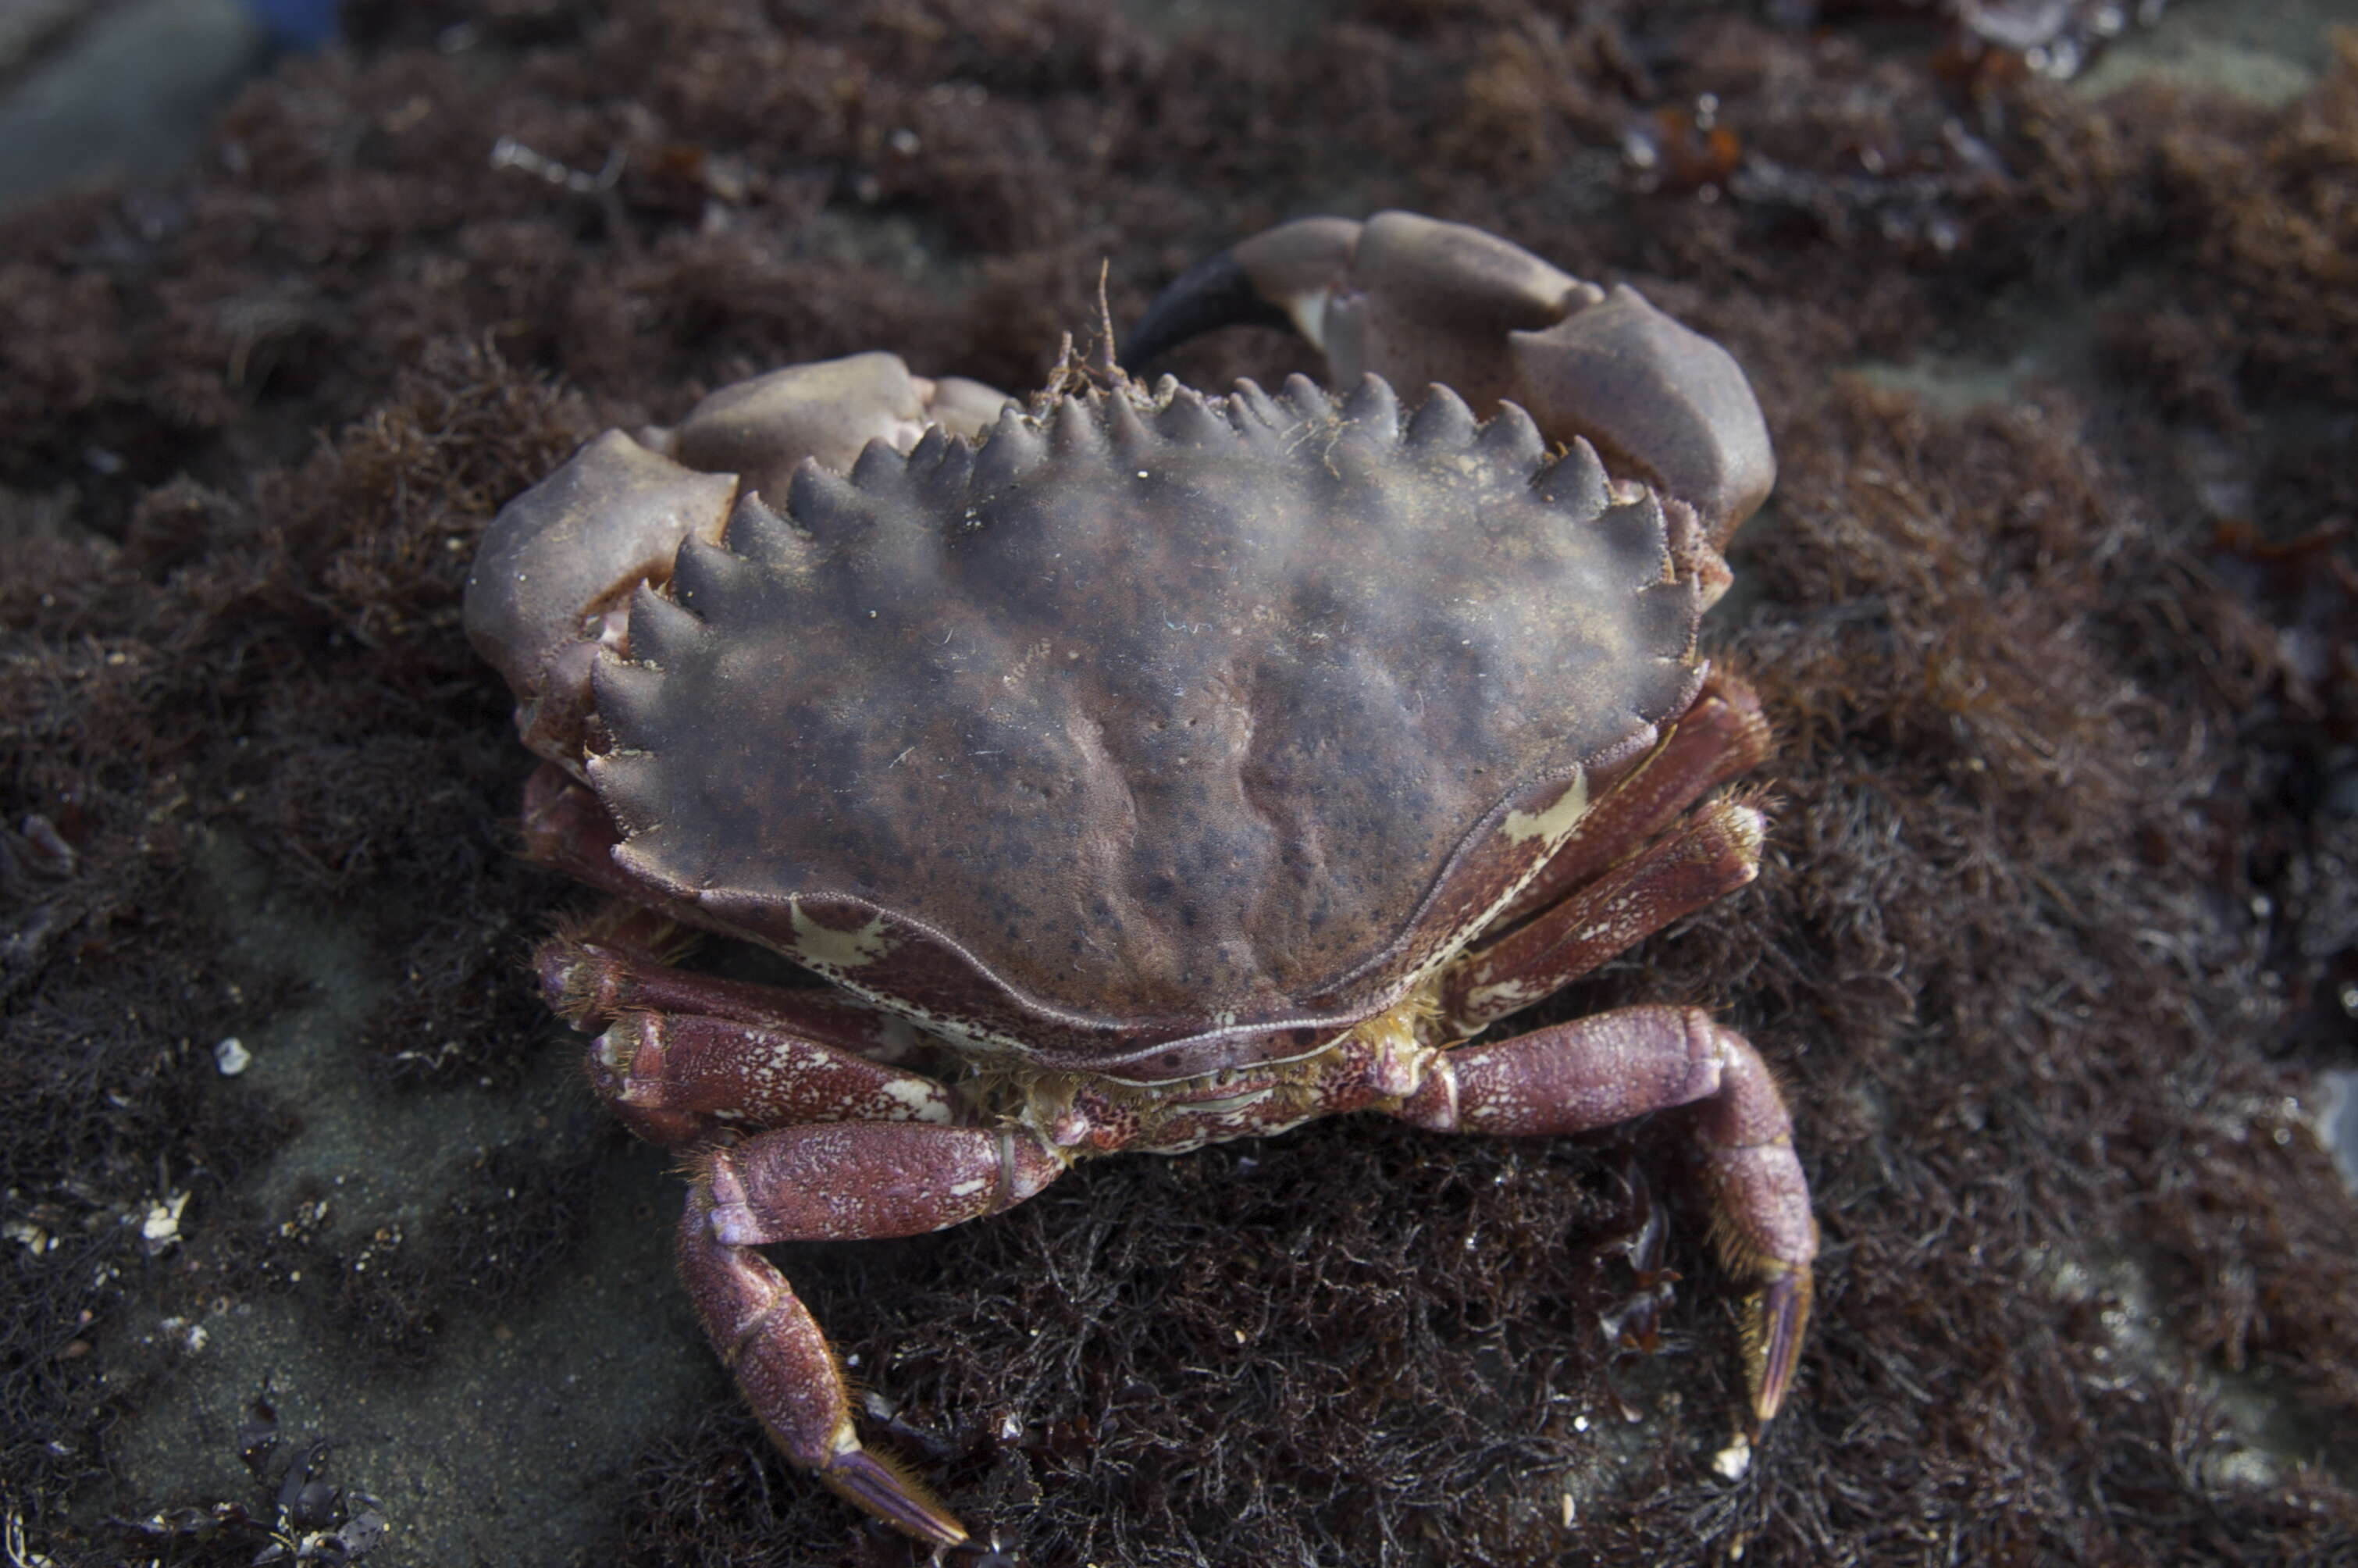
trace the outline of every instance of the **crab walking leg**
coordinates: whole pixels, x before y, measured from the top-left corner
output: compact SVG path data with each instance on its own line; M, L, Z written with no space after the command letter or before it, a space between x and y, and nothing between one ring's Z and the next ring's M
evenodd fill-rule
M542 991L550 1007L584 1033L601 1030L588 1050L586 1065L592 1087L638 1134L663 1146L680 1147L736 1126L772 1127L840 1119L947 1122L955 1119L950 1093L930 1078L886 1065L906 1053L915 1035L906 1022L836 993L782 988L702 976L664 964L646 955L658 934L625 922L592 938L563 934L544 943L534 957Z
M665 1146L680 1146L730 1126L774 1127L828 1121L951 1123L956 1116L948 1088L934 1080L781 1029L701 1015L632 1012L618 1019L591 1043L587 1058L592 1086L640 1135Z
M1768 755L1772 735L1756 694L1747 682L1714 668L1660 748L1590 810L1537 877L1497 918L1497 924L1512 925L1599 874L1630 846L1653 838L1709 791L1754 769Z
M1442 1001L1453 1037L1468 1038L1494 1022L1552 995L1572 980L1685 914L1706 906L1755 879L1766 824L1758 809L1722 800L1699 808L1678 830L1574 892L1520 928L1463 956L1448 973Z
M1790 1118L1766 1064L1748 1042L1697 1008L1642 1006L1608 1012L1492 1043L1436 1054L1426 1079L1393 1112L1403 1119L1435 1130L1511 1135L1562 1134L1612 1125L1660 1108L1702 1102L1697 1131L1714 1199L1718 1242L1730 1268L1762 1281L1747 1336L1747 1370L1756 1418L1764 1423L1775 1416L1790 1390L1812 1300L1812 1265L1819 1241L1804 1174L1792 1147Z
M953 1546L968 1539L965 1527L902 1467L862 1448L856 1432L842 1371L823 1332L778 1270L755 1251L719 1241L712 1233L713 1199L707 1182L694 1186L677 1235L676 1263L698 1318L772 1442L794 1464L810 1471L845 1499L922 1541Z
M703 1157L702 1176L713 1195L712 1234L730 1246L759 1246L779 1241L869 1238L922 1234L1001 1211L1034 1195L1064 1172L1065 1158L1030 1130L902 1123L842 1123L789 1127L757 1135Z
M543 995L550 1009L584 1032L600 1029L628 1012L690 1013L783 1031L879 1061L898 1061L914 1047L919 1036L907 1022L840 990L775 986L707 976L662 963L635 944L630 934L556 936L542 944L533 959Z
M699 1320L776 1446L849 1500L921 1540L951 1545L967 1539L964 1528L913 1479L860 1447L840 1374L822 1332L774 1268L750 1249L777 1241L903 1236L938 1229L1011 1206L1039 1193L1065 1168L1059 1154L1030 1132L912 1124L850 1123L780 1129L705 1154L679 1238L678 1264Z

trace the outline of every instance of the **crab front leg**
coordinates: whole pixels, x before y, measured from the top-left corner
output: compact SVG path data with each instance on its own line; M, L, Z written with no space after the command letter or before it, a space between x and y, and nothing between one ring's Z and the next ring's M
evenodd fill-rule
M1037 1194L1064 1171L1064 1157L1035 1134L1018 1130L854 1122L780 1128L703 1156L679 1233L676 1258L694 1311L774 1445L857 1507L922 1540L950 1546L967 1540L965 1527L906 1472L860 1445L839 1365L816 1321L774 1266L752 1249L773 1242L905 1236L938 1229L1005 1209Z
M1230 323L1290 324L1327 356L1334 382L1347 389L1372 372L1406 392L1434 383L1454 389L1486 417L1502 399L1521 406L1552 441L1586 438L1616 471L1633 474L1693 507L1714 546L1756 509L1774 482L1774 460L1761 413L1743 373L1725 349L1663 313L1627 285L1607 290L1568 275L1521 247L1479 229L1390 211L1365 220L1303 219L1250 237L1195 265L1163 293L1130 333L1126 352L1139 365L1200 332Z
M1748 1042L1697 1008L1644 1005L1607 1012L1495 1042L1435 1054L1423 1082L1393 1110L1401 1119L1434 1130L1510 1135L1549 1135L1594 1130L1674 1106L1702 1103L1697 1132L1714 1196L1720 1245L1732 1268L1761 1281L1746 1336L1747 1372L1756 1420L1772 1420L1789 1392L1812 1301L1812 1266L1819 1241L1804 1174L1792 1147L1790 1118L1768 1066Z

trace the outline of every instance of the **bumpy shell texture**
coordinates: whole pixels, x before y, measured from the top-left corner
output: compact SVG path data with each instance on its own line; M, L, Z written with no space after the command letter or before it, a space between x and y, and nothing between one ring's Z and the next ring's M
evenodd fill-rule
M742 499L720 546L685 545L668 598L643 588L632 617L632 659L601 665L595 690L615 748L591 763L591 780L629 837L617 859L717 920L951 1033L1049 1062L1152 1079L1282 1055L1394 1001L1421 969L1455 948L1577 819L1590 778L1638 752L1693 698L1697 591L1673 570L1661 509L1650 494L1618 503L1585 445L1550 462L1531 422L1512 407L1480 427L1455 396L1439 391L1410 419L1373 377L1339 406L1299 378L1274 400L1249 384L1222 399L1172 387L1065 399L1039 418L1009 410L979 448L932 433L906 458L872 444L846 480L805 464L779 511Z

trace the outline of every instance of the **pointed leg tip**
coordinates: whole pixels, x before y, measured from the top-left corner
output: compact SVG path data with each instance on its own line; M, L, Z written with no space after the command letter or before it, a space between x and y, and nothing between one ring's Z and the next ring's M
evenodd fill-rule
M1748 1326L1747 1365L1751 1375L1754 1413L1757 1422L1764 1428L1779 1412L1790 1390L1810 1314L1813 1291L1812 1272L1804 1266L1787 1270L1774 1276L1754 1299L1752 1320Z
M864 1449L854 1449L836 1454L821 1472L821 1479L846 1500L918 1540L944 1548L967 1542L970 1534L959 1520L899 1466Z

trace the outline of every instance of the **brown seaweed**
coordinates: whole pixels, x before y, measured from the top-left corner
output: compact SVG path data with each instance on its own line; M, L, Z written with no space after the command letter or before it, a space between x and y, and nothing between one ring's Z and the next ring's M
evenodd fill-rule
M2358 400L2358 49L2344 37L2307 97L2269 109L2148 84L2093 102L2037 74L1943 81L1928 52L1831 14L1812 35L1709 6L1370 4L1268 38L1064 2L438 5L442 43L389 19L352 54L287 64L226 113L199 168L167 189L71 194L16 214L0 275L0 627L1 1209L17 1239L0 1328L0 1467L36 1543L63 1563L113 1559L98 1519L189 1502L109 1488L122 1425L189 1374L137 1348L135 1313L212 1293L287 1292L319 1335L362 1356L388 1319L307 1292L363 1242L299 1237L250 1194L306 1108L221 1094L211 1043L299 999L237 949L204 857L234 840L287 892L352 913L379 998L354 1051L391 1097L500 1093L541 1044L516 958L569 895L509 854L520 767L498 681L458 633L458 591L483 521L596 428L678 416L706 390L768 366L883 345L926 370L1035 385L1064 331L1094 322L1100 259L1119 320L1204 251L1305 210L1401 206L1492 227L1584 276L1630 281L1734 350L1768 406L1784 477L1739 552L1709 649L1758 684L1783 739L1762 881L1569 994L1567 1011L1668 998L1714 1000L1789 1076L1829 1243L1818 1328L1795 1401L1737 1482L1718 1477L1732 1336L1668 1121L1612 1140L1507 1145L1348 1122L1178 1160L1108 1161L1005 1220L795 1262L914 1450L1026 1561L1675 1562L2331 1562L2358 1554L2358 1214L2297 1104L2320 1067L2352 1065L2352 749L2358 741L2348 408ZM708 1416L649 1422L629 1474L600 1481L615 1562L907 1559L794 1485L717 1387ZM557 1291L595 1181L536 1177L514 1280L439 1228L489 1217L419 1176L432 1226L399 1250L418 1307L462 1323L484 1292ZM2018 342L2006 296L2071 302L2098 325L2057 373L1959 413L1844 369ZM1628 125L1704 96L1743 147L1819 181L1805 202L1729 178L1641 190L1624 157ZM1615 1366L1597 1318L1628 1298L1632 1163L1672 1218L1667 1355ZM1304 368L1274 336L1238 333L1176 356L1199 383ZM186 1191L183 1250L145 1254L132 1214Z

